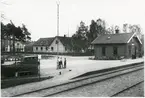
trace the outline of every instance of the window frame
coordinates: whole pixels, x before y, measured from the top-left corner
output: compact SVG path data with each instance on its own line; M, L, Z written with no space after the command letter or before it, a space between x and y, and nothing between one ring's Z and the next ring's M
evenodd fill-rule
M41 47L41 52L43 49L43 47Z
M46 45L45 49L48 50L48 47Z
M55 44L58 44L60 42L57 40L56 39Z
M116 56L118 55L118 48L119 47L115 46L113 48L113 55Z
M54 49L54 47L51 47L51 51L55 50Z
M106 47L102 47L102 56L106 56Z
M36 47L36 50L38 50L38 47Z

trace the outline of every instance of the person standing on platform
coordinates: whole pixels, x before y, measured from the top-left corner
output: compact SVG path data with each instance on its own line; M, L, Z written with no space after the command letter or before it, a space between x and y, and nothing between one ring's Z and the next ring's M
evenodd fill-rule
M62 56L60 59L60 69L63 68L62 60Z
M64 58L64 68L66 68L66 58Z

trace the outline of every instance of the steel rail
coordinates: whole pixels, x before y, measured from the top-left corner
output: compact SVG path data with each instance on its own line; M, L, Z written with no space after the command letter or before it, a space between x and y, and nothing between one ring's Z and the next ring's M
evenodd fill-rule
M123 93L125 91L129 90L129 89L134 87L144 82L144 81L145 80L141 81L131 86L120 91L110 96L110 97L114 97L121 93Z
M55 93L43 96L43 97L47 97L61 93L71 90L81 87L85 86L96 83L104 81L110 79L120 76L131 73L137 71L141 70L142 69L143 69L142 67L141 69L139 69L125 73L111 77L100 80L86 84L81 85L76 87L65 90L60 91Z

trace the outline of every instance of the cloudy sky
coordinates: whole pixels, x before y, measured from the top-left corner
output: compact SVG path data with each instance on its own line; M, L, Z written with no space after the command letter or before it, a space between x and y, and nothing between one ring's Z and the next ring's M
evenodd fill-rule
M90 25L90 23L92 19L96 20L99 18L104 19L107 23L108 27L112 25L119 25L121 29L122 28L122 24L126 23L131 24L139 24L142 28L143 33L145 30L145 10L144 12L145 6L145 1L143 0L59 0L60 4L60 33L59 35L69 34L69 36L70 36L75 33L76 30L78 25L79 25L80 21L84 21L86 25ZM57 34L57 6L56 4L57 0L2 0L0 1L5 3L1 3L1 12L5 14L6 19L1 21L6 23L10 20L12 20L17 26L22 24L23 23L25 24L28 29L31 33L32 40L37 40L42 37L49 37L56 36Z

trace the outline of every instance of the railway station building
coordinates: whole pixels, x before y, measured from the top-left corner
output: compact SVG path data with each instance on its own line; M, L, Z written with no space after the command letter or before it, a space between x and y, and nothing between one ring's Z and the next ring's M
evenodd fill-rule
M116 58L114 57L119 58L121 57L125 58L140 57L142 54L143 49L142 48L143 46L141 40L139 38L136 34L137 33L118 33L116 34L106 34L98 36L92 43L94 46L95 59L104 58Z

